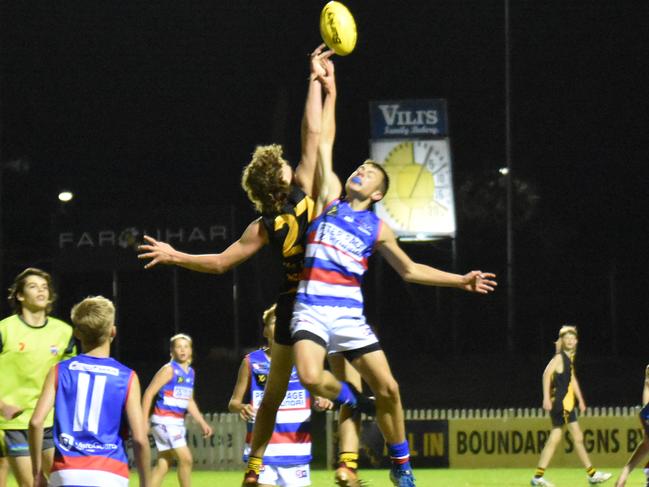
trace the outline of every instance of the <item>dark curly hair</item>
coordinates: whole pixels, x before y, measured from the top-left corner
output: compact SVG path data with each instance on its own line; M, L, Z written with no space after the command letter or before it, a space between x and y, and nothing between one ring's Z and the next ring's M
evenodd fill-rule
M282 157L283 150L280 145L274 144L265 146L258 146L253 153L251 162L243 169L241 181L242 188L246 191L248 197L258 211L263 214L273 214L281 212L285 197L289 190L289 185L282 179L282 163L286 161Z
M45 271L37 268L30 268L32 267L26 269L16 276L13 283L9 288L8 301L13 311L17 314L22 314L22 304L18 299L18 294L22 294L28 277L33 275L38 276L46 280L49 289L50 297L46 312L48 314L52 311L52 306L57 297L53 287L51 275Z

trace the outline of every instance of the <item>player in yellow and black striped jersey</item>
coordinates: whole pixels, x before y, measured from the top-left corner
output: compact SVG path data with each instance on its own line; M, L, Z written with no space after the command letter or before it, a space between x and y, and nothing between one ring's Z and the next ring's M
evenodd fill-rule
M256 417L250 460L253 462L251 480L259 470L265 447L273 432L276 411L284 397L293 363L290 333L289 329L297 285L300 278L304 258L306 230L315 213L313 196L321 191L334 192L335 188L318 188L318 181L327 181L331 184L340 184L337 178L330 178L321 172L330 168L318 168L317 155L323 116L334 111L336 92L327 92L323 102L321 80L326 73L321 63L333 54L321 45L311 55L309 84L301 133L301 160L294 172L282 155L281 145L257 146L250 162L244 169L242 177L243 188L261 216L250 224L239 239L220 254L192 255L178 251L167 243L145 236L146 243L140 246L140 259L149 259L145 269L160 264L176 265L195 271L222 274L235 267L251 257L267 244L273 247L281 259L284 271L283 287L277 301L275 339L271 360L273 364L262 403ZM332 368L350 374L341 378L353 383L357 388L361 387L360 375L340 359L341 364L332 364ZM350 425L342 436L350 438L349 445L357 445L356 428ZM349 451L353 447L342 447Z
M574 361L578 340L577 327L570 325L564 325L559 331L559 337L555 343L556 353L544 370L542 381L543 389L543 408L550 413L552 424L552 430L541 454L535 474L530 483L534 486L552 487L554 485L544 478L545 471L561 439L563 427L567 426L573 439L575 451L584 465L590 484L602 483L611 477L610 473L597 471L591 462L584 445L582 432L577 421L577 415L576 406L578 405L581 412L585 411L586 405L574 370Z

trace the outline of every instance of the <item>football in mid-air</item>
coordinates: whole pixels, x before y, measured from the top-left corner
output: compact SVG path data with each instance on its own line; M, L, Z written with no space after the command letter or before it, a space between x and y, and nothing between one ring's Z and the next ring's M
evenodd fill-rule
M357 33L356 24L353 16L347 7L342 3L335 1L330 1L324 7L321 13L320 20L320 30L322 38L326 45L338 55L343 56L350 54L354 49L357 39Z

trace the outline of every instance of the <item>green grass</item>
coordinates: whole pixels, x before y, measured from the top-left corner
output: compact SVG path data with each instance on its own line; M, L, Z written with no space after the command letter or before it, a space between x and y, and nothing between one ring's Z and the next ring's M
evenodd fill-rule
M439 469L415 470L418 487L511 487L528 486L534 469L487 469L465 470ZM197 471L192 474L192 487L238 486L242 476L242 472L213 472ZM549 468L546 477L558 487L589 487L583 469L555 469ZM387 470L364 470L361 477L370 482L369 487L391 487ZM317 470L312 472L312 486L317 487L330 487L334 485L332 481L333 475L332 471ZM644 478L641 468L633 472L627 484L628 487L637 487L644 486ZM170 472L164 480L163 487L173 487L178 485L175 472ZM620 468L602 469L614 473L614 477L603 485L612 487ZM132 475L131 486L138 487L137 476ZM10 478L9 487L16 487L15 482Z

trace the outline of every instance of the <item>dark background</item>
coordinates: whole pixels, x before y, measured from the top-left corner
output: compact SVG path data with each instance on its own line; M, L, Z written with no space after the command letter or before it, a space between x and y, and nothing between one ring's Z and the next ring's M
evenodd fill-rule
M500 290L487 298L405 284L378 258L366 279L367 313L380 335L408 407L486 407L541 406L540 378L559 326L567 321L580 326L578 370L586 398L591 405L639 404L646 357L649 261L646 249L646 186L648 101L646 68L648 3L641 1L510 1L512 170L514 186L514 259L515 324L512 351L507 349L505 181L497 170L505 164L505 68L504 1L489 0L430 0L367 2L347 1L356 18L360 38L352 56L336 59L339 91L336 171L345 177L368 154L369 100L440 97L448 100L458 222L457 272L478 268L499 273ZM140 270L134 256L131 268L119 271L100 264L74 270L55 261L57 224L63 220L98 229L106 214L144 222L163 212L181 210L209 216L211 208L235 207L228 224L230 242L255 215L239 186L240 172L257 144L280 142L293 164L299 156L299 125L306 89L307 55L319 42L318 21L323 2L266 1L198 2L2 2L1 21L1 278L3 290L25 266L35 265L54 272L60 297L55 314L66 319L71 305L90 293L118 297L120 339L114 353L139 371L144 383L167 358L167 339L174 331L174 305L180 329L194 335L200 402L205 410L225 409L243 348L259 344L260 312L274 300L276 266L267 251L243 265L236 275L210 276L172 269ZM447 269L453 268L449 241L430 245L404 245L414 259ZM63 207L56 196L63 188L75 191L75 200ZM239 304L233 307L232 282L238 281ZM222 251L226 241L207 250ZM11 312L3 301L2 316Z

